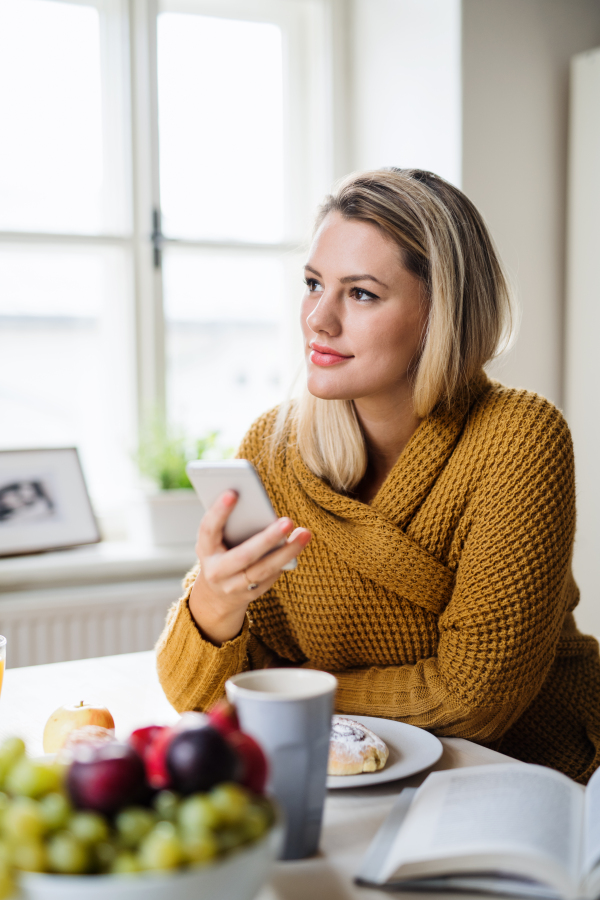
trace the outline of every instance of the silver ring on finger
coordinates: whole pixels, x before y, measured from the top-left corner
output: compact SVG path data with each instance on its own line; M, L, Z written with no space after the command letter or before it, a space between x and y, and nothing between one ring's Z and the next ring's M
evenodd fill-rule
M251 581L248 575L246 570L244 570L243 574L244 574L247 584L247 589L248 591L252 591L258 588L259 584L258 582Z

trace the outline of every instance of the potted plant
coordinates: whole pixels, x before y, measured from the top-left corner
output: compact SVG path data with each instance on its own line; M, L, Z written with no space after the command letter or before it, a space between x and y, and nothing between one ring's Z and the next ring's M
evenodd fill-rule
M186 474L186 463L192 459L211 458L221 458L231 455L230 451L223 451L217 444L218 432L212 432L201 438L192 440L168 427L161 418L155 418L143 428L137 453L135 457L140 472L146 483L142 517L138 516L134 529L140 536L140 517L142 536L157 545L194 545L203 509Z

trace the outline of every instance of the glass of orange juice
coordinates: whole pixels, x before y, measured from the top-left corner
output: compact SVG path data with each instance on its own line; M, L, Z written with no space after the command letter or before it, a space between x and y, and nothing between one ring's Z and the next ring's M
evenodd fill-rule
M0 692L2 688L3 678L5 668L6 654L6 645L7 641L5 637L0 635Z

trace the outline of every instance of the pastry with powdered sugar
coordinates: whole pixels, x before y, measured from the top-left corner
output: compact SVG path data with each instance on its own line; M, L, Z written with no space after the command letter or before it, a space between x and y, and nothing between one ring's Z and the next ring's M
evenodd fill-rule
M342 776L373 772L383 769L387 761L389 753L388 748L385 742L364 725L356 721L340 716L334 715L332 721L328 766L328 775Z

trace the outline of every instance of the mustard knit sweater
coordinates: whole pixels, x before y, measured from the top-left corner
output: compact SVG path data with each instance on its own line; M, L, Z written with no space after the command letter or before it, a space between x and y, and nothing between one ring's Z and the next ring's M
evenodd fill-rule
M184 597L172 607L157 647L158 673L167 697L177 710L204 709L223 694L226 678L246 668L292 663L334 672L338 679L337 712L395 718L441 735L469 738L521 759L554 767L585 783L600 763L600 662L596 640L578 633L572 613L579 599L570 564L575 527L575 490L572 446L568 427L557 408L535 394L503 387L481 374L450 411L437 411L422 422L370 505L334 491L308 469L296 450L292 425L284 450L273 460L267 459L266 440L274 425L274 410L260 418L245 437L238 454L256 464L277 512L312 530L313 538L294 571L284 572L271 590L251 604L241 634L218 648L203 639L190 614L187 601L196 570L186 580Z

